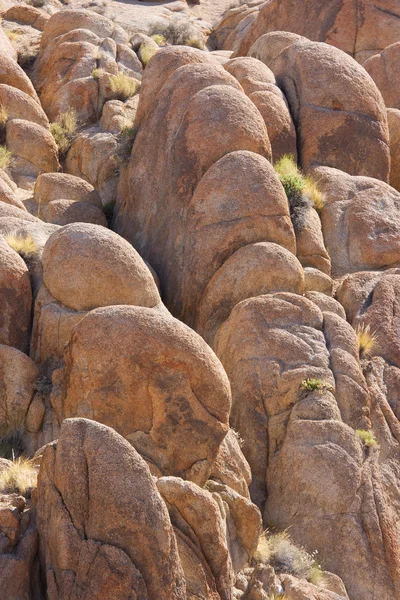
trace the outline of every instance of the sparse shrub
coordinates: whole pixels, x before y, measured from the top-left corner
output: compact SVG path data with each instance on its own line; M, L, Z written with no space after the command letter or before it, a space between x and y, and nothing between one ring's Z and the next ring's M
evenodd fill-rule
M138 84L136 80L122 72L116 74L111 76L109 80L109 87L112 94L114 98L123 101L125 101L134 96L138 89Z
M295 545L292 541L287 531L270 535L262 534L254 557L257 561L271 564L277 573L281 573L290 574L296 577L317 581L317 579L322 580L323 572L316 560L316 556L317 552L310 554L303 548Z
M93 70L91 74L94 79L98 80L101 76L103 73L104 75L104 70L100 68L97 68Z
M8 431L0 438L0 457L5 458L11 460L22 455L25 451L24 433L22 427L16 427Z
M264 531L260 536L256 550L253 557L257 562L261 562L265 563L269 562L271 555L270 547L269 545L269 541L267 537L267 531Z
M205 41L203 33L192 23L184 17L176 16L167 22L161 21L153 24L150 35L152 36L162 36L168 44L175 45L185 45L202 49L205 47Z
M36 487L37 483L37 469L31 460L21 457L15 459L12 464L0 473L0 490L5 493L18 493L29 497L32 489Z
M76 135L78 124L76 114L72 108L67 111L60 114L56 122L50 124L50 131L52 134L59 150L60 155L65 155L69 150Z
M308 391L318 391L316 390L323 391L321 390L333 391L333 387L327 382L317 379L313 378L309 378L302 381L300 385L300 389Z
M21 34L18 31L14 30L5 30L5 32L9 40L12 42L17 40Z
M37 254L38 248L37 244L31 235L22 236L18 235L11 234L4 237L9 246L12 248L25 259L33 256Z
M120 159L124 162L128 161L131 155L133 146L137 133L137 129L132 125L128 125L123 128L119 136L119 149L118 154Z
M315 560L310 570L309 576L308 579L309 582L316 586L323 586L324 582L324 572L320 565Z
M158 49L154 48L153 46L147 45L144 42L140 47L140 59L144 67L146 67L151 58L158 52Z
M301 210L311 205L320 213L326 203L315 181L310 177L303 176L292 155L284 155L274 166L274 167L285 190L290 205L291 215L301 226Z
M315 210L319 213L321 212L325 205L325 200L315 181L309 177L305 177L304 180L305 185L304 188L304 194L311 202Z
M357 435L360 439L365 447L369 448L372 447L376 447L378 444L373 431L369 431L365 430L357 429L356 432Z
M370 325L361 324L355 329L358 341L360 358L369 358L373 354L376 349L377 345L377 338L375 333L371 332Z
M162 46L161 47L166 45L166 39L163 35L159 34L154 34L150 37L160 46Z
M10 164L12 155L11 153L4 145L0 145L0 168L4 170L8 168Z

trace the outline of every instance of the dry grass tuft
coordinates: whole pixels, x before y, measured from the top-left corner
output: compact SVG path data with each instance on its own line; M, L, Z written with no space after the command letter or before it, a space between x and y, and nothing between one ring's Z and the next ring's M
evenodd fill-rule
M165 46L167 42L165 37L161 34L154 34L150 37L157 43L157 45L161 47Z
M358 429L356 431L357 436L359 437L363 444L365 446L369 448L378 446L378 443L376 439L373 431L370 431Z
M324 207L326 202L324 198L315 181L310 177L305 177L304 180L305 185L304 190L304 194L308 197L312 204L315 210L320 213Z
M259 543L254 558L258 562L268 563L273 566L276 572L290 574L296 577L306 579L315 585L320 585L323 580L323 571L317 562L314 554L309 554L304 548L296 546L292 541L287 531L270 535L266 531L260 536Z
M62 114L61 113L56 122L50 124L50 131L54 138L60 153L60 154L65 155L70 148L75 137L78 127L76 112L72 109L70 109Z
M157 49L152 46L146 45L147 44L142 44L140 48L140 58L142 63L144 67L146 67L151 58L158 52L158 49Z
M6 170L9 166L11 161L12 155L10 151L9 152L5 145L0 145L0 168L4 170Z
M38 246L34 239L33 239L31 235L22 236L11 234L4 237L9 246L15 250L19 254L24 258L29 258L36 254L38 250Z
M114 98L123 101L125 101L134 96L138 89L138 81L121 72L118 73L111 76L109 82L109 87L112 94Z
M192 22L184 17L176 15L167 22L165 21L155 22L152 27L151 36L153 39L157 36L161 36L165 41L165 43L173 45L184 45L194 47L203 50L205 47L205 40L204 35L200 29Z
M264 531L261 535L258 542L257 548L254 554L254 558L257 562L261 562L265 563L269 562L271 556L271 552L269 544L269 541L267 537L267 531Z
M0 472L0 490L5 493L19 493L23 495L30 495L32 489L36 487L37 483L37 469L31 460L21 457L16 459L15 459L9 467Z
M5 30L5 33L10 41L12 42L15 41L20 37L21 33L15 30Z
M356 333L358 341L360 358L368 358L372 356L377 349L377 338L375 333L371 332L370 325L362 324L356 327Z
M325 390L329 391L333 391L332 385L325 381L318 379L313 378L309 378L302 381L300 385L300 389L308 391L321 391Z
M316 183L311 177L303 175L295 162L293 155L284 155L274 166L277 173L284 188L289 201L296 199L297 196L302 196L309 200L316 211L320 213L325 205L325 200Z
M94 79L99 80L99 79L104 73L105 72L104 69L98 68L97 68L93 70L91 74Z

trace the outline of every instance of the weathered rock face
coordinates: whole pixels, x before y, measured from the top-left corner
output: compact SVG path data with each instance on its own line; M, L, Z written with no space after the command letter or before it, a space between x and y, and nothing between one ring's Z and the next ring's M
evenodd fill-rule
M97 307L122 304L154 307L161 301L153 278L136 251L123 239L107 229L94 225L76 223L66 226L51 236L45 246L42 257L44 283L51 294L68 308L78 311L90 310Z
M38 544L38 536L35 524L35 515L33 509L25 510L25 499L15 494L0 495L0 523L1 539L0 562L0 590L1 596L10 600L39 600L42 596L42 586L37 576L36 559Z
M164 474L182 476L202 485L206 480L221 443L228 430L230 403L229 383L221 365L211 350L200 337L165 311L124 306L93 310L74 327L66 353L64 370L57 374L58 385L54 390L52 401L60 422L66 417L85 416L110 425L130 441L138 451ZM87 377L88 369L92 376Z
M83 179L96 189L101 198L103 204L114 201L119 176L116 155L118 148L116 137L113 134L104 132L97 127L87 129L78 136L73 143L68 153L65 163L65 169L68 174Z
M0 316L0 343L6 345L13 346L24 352L27 351L30 331L32 296L32 293L28 268L22 258L12 249L8 245L5 241L1 241L0 246L1 259L0 262L0 303L1 307Z
M385 105L375 84L362 67L351 58L339 50L327 45L310 41L295 35L278 32L265 35L256 41L249 51L250 55L263 61L274 73L278 84L285 93L297 131L300 164L307 170L311 165L319 164L340 169L353 175L366 175L388 182L390 165L389 136Z
M274 31L287 31L299 34L318 42L325 42L340 49L354 57L358 62L362 63L369 57L399 40L398 20L399 14L396 0L352 0L336 1L322 4L317 0L271 0L264 4L255 20L242 40L237 50L240 55L247 54L250 47L261 35Z
M38 102L27 93L11 85L2 84L0 86L0 102L6 111L9 120L16 119L22 119L33 122L40 126L47 128L50 126L46 115Z
M6 133L7 146L12 153L19 161L23 165L17 164L14 170L18 173L19 170L28 171L31 176L37 176L42 172L46 173L56 171L60 168L58 160L58 151L54 139L48 130L36 123L21 119L14 119L7 122ZM32 170L29 172L29 166Z
M388 109L387 112L390 140L391 169L390 172L390 185L400 192L400 110L396 109Z
M36 296L30 354L42 373L49 377L54 369L62 365L64 353L64 346L68 342L74 325L83 318L89 310L102 306L123 304L155 307L162 304L153 276L136 251L122 238L106 228L91 224L75 223L62 228L57 228L46 244L41 257L42 275ZM75 205L87 204L76 202Z
M276 85L275 76L269 68L261 62L250 57L241 57L230 60L223 67L238 80L247 96L253 101L263 117L267 128L269 138L271 143L272 157L275 163L285 154L291 155L296 159L297 155L296 140L296 133L284 94Z
M365 177L353 177L338 170L322 167L315 170L314 175L326 201L321 213L322 226L325 242L331 256L333 273L338 276L351 272L362 270L387 268L400 264L400 247L397 242L400 234L400 195L397 191L381 181Z
M400 43L398 42L387 47L378 54L370 57L363 65L374 81L382 94L384 100L387 107L400 109L399 88L396 74L399 72L400 64Z
M23 426L25 418L34 394L34 384L38 374L37 368L29 357L15 348L12 348L8 346L0 345L0 376L1 380L0 387L0 436Z
M242 3L238 6L234 6L227 11L223 17L222 21L214 28L208 41L214 48L235 48L235 43L237 39L250 25L257 17L264 0L251 0L248 2Z
M74 110L80 123L95 123L101 115L101 110L107 95L101 80L92 75L95 70L101 69L101 73L112 75L121 72L137 79L141 77L142 65L134 52L126 44L127 36L123 30L108 19L91 11L75 10L66 10L55 13L46 23L41 40L41 47L35 70L35 82L44 108L49 117L54 120L68 110Z
M131 445L108 427L81 418L64 421L58 443L47 447L44 454L39 477L37 514L40 539L40 556L47 583L47 598L56 600L68 594L82 600L89 592L97 598L124 600L128 597L140 599L158 598L168 600L186 599L184 577L178 555L176 542L166 508L156 488L148 467Z
M400 324L399 313L399 299L400 269L390 269L384 272L361 272L346 276L338 287L337 296L344 307L349 321L355 326L369 326L371 332L376 338L373 354L381 356L387 361L388 365L387 369L393 373L400 369L400 342L398 333Z
M239 91L237 81L217 64L197 63L199 52L176 48L161 51L151 60L152 80L145 76L137 116L139 128L126 178L121 187L116 230L129 239L155 268L160 278L166 304L173 314L197 329L210 340L221 321L227 317L234 303L255 292L250 281L256 280L261 293L280 290L297 291L302 290L302 275L300 266L295 258L295 238L289 215L287 198L275 172L265 157L270 157L269 143L264 124L253 104ZM277 256L289 267L283 278L275 280L268 272ZM205 145L206 128L212 122L213 134L221 127L220 145ZM148 158L151 154L154 167L154 175L150 180L147 175ZM242 285L233 292L239 268L241 272ZM246 264L250 256L259 276ZM226 302L225 295L232 292L234 296ZM257 244L266 241L274 243L266 246ZM164 126L166 113L168 117L168 127ZM162 207L158 205L160 197L164 199ZM209 243L204 247L205 232ZM210 111L217 116L210 120ZM170 76L163 84L162 77Z
M322 313L311 301L292 294L273 294L250 299L238 304L218 332L215 346L231 380L233 400L231 421L244 440L243 450L252 469L253 481L250 490L259 503L264 502L266 489L265 523L283 530L289 527L294 540L311 550L318 550L326 568L340 575L345 582L351 598L374 598L378 587L383 596L394 597L398 594L399 582L396 570L399 558L398 533L391 507L398 497L398 487L391 487L390 481L395 477L396 467L391 465L389 455L398 455L399 445L397 439L387 442L388 429L394 427L386 404L378 409L376 403L370 408L369 391L358 361L358 346L354 332L343 319L330 311ZM382 455L364 450L353 429L371 429L369 414L385 450ZM353 573L359 561L374 565L374 574L370 577ZM313 388L312 379L319 381L317 389ZM332 548L332 539L336 540L337 551ZM391 558L388 562L385 557L389 551Z

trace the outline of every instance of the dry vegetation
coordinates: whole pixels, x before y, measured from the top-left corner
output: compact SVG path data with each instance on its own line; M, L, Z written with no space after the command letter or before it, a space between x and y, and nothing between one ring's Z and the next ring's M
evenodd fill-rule
M36 487L37 481L37 469L30 459L20 457L12 461L11 465L2 471L0 473L0 490L5 493L17 493L28 496L30 495L32 489Z
M52 134L59 150L60 155L64 156L69 150L76 135L78 127L77 117L74 109L70 109L62 114L61 113L56 122L50 124L50 131Z
M31 235L22 236L18 235L11 234L4 237L9 246L15 250L19 254L24 258L29 258L33 256L37 253L38 249L38 245L32 237Z
M318 563L316 559L316 553L310 554L303 548L295 545L291 539L287 531L269 535L267 531L262 534L254 557L256 561L271 564L277 573L283 573L290 574L296 577L306 579L315 585L320 585L323 580L323 571Z
M356 432L357 435L360 439L365 447L369 448L378 446L378 443L375 436L373 431L369 431L365 430L357 429Z
M135 95L138 90L139 86L138 81L122 72L116 74L111 76L109 80L109 88L113 98L118 100L125 101Z
M290 203L295 203L298 199L303 197L308 200L317 212L321 212L325 204L325 200L316 183L311 177L303 175L297 165L292 155L284 155L274 166L277 173L284 188Z
M377 349L377 339L376 334L372 332L369 325L360 324L356 329L356 333L358 341L360 358L370 358L374 353Z
M203 33L195 25L185 18L180 16L176 16L167 23L164 21L154 23L151 29L151 35L158 44L158 39L164 39L164 44L179 45L185 45L203 50L205 46L205 39Z
M0 168L4 170L8 168L10 165L11 160L12 156L11 152L4 145L0 145Z

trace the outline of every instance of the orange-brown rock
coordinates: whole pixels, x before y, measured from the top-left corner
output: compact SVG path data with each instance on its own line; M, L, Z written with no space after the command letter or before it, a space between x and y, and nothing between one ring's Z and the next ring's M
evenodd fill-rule
M210 279L230 256L247 244L268 241L280 244L291 252L295 251L293 230L289 219L287 200L276 174L265 157L270 157L269 142L260 114L251 102L239 89L238 82L218 64L197 64L198 52L175 48L160 51L151 61L157 85L147 82L145 71L137 116L140 125L128 171L121 186L116 229L131 241L155 268L163 286L167 307L177 316L192 326L196 326L196 314L201 295ZM153 156L154 173L151 179L146 176L147 153ZM206 129L212 123L214 138L220 141L210 147L205 141L208 136ZM161 66L167 72L178 66L162 87ZM206 230L209 242L204 249L204 237ZM150 197L155 209L149 213ZM167 113L169 128L163 127ZM162 207L158 206L159 198L164 198ZM192 62L182 66L188 56ZM155 131L159 142L154 145ZM151 109L151 98L156 100ZM156 98L157 86L161 87Z
M399 321L399 301L400 269L391 269L384 272L361 272L346 276L342 281L337 291L337 297L346 310L347 318L354 327L360 326L368 327L375 340L372 354L382 356L390 366L400 368L400 342L398 333ZM389 393L389 402L392 395Z
M97 127L87 129L77 136L68 153L65 163L65 170L67 173L85 180L95 188L100 196L103 204L115 201L116 190L119 177L119 164L117 159L118 145L116 137L110 133L105 133Z
M231 417L232 423L244 440L243 450L251 465L253 474L252 495L259 503L263 498L262 480L264 476L268 493L265 506L265 524L284 530L289 527L294 540L312 552L317 550L325 567L342 577L351 597L356 599L373 598L378 587L384 596L396 598L399 588L398 566L400 555L396 540L397 530L393 509L400 492L394 481L396 468L393 463L400 454L399 437L387 404L369 404L369 391L358 361L358 348L355 334L349 325L332 311L322 312L310 300L291 294L273 294L247 300L237 305L218 333L215 347L231 379L233 400ZM371 429L371 420L383 448L380 456L363 448L353 428ZM374 565L373 576L355 573L359 561ZM340 551L332 550L333 536ZM318 382L313 388L312 379Z
M31 596L31 590L35 588L35 594L42 594L42 587L37 572L37 564L35 565L38 547L38 536L35 524L35 519L33 511L29 510L17 518L21 519L18 529L20 534L18 542L13 548L9 548L6 552L0 554L0 591L1 597L11 600L28 600ZM19 504L13 510L17 513L24 510L25 502L21 503L11 496L5 496L0 499L6 502L0 502L0 506L5 504L9 501L12 505ZM25 522L22 527L22 520Z
M59 170L60 166L58 160L58 150L53 137L49 131L36 123L20 119L14 119L7 122L6 131L7 146L14 156L20 158L26 163L32 166L37 175L41 172L50 172Z
M56 12L46 24L41 41L41 47L43 48L49 43L58 37L73 30L84 29L89 31L101 38L111 38L121 43L127 42L127 36L121 27L117 26L110 20L103 16L91 11L75 9L67 9L67 10Z
M4 54L2 57L0 68L0 84L4 84L18 89L25 93L39 103L39 101L35 90L30 80L23 70L14 59Z
M316 169L314 175L318 182L318 186L324 195L326 202L321 212L321 219L324 238L331 257L333 274L338 275L362 270L386 268L400 264L400 247L397 241L400 234L400 195L397 191L381 181L367 177L353 177L339 170L321 167Z
M21 257L12 249L8 245L5 241L0 241L0 252L1 256L0 265L0 295L1 299L0 304L1 308L0 313L0 343L5 345L13 346L23 352L27 352L30 330L32 295L29 273L27 266Z
M246 94L254 103L262 115L267 128L272 150L272 156L275 163L285 154L290 154L296 159L297 155L296 140L296 133L286 100L281 90L277 87L274 74L266 65L250 57L241 57L230 60L224 65L225 69L238 79Z
M39 204L47 204L56 200L67 199L91 204L99 208L102 206L100 198L93 186L86 181L78 177L64 173L46 173L38 176L34 190L34 199Z
M239 55L247 54L250 47L261 35L274 31L287 31L299 34L318 42L325 42L338 48L354 57L358 62L362 63L370 56L379 52L386 47L399 40L398 25L399 14L397 0L346 0L329 2L322 5L319 0L271 0L263 5L256 20L250 25L237 50Z
M209 492L200 488L193 483L174 477L163 477L157 480L157 488L169 508L171 521L175 528L179 555L184 569L187 586L187 594L204 598L219 598L223 600L232 600L233 572L231 559L226 542L225 524L218 504Z
M399 96L400 88L397 79L397 75L400 68L400 41L387 47L378 54L370 57L363 65L376 84L382 95L387 107L400 109L400 104Z
M34 385L38 372L32 360L22 352L14 348L0 344L0 375L1 379L0 394L0 435L5 435L6 433L22 427L30 404L34 393Z
M28 25L43 32L45 23L49 20L50 16L45 12L28 4L20 5L11 6L5 13L3 18L9 21L13 21L24 25Z
M211 346L218 328L228 317L234 306L243 300L272 292L292 292L302 294L304 290L304 274L300 263L292 253L277 244L266 242L262 242L255 244L249 244L242 247L229 257L211 278L203 292L197 310L196 329Z
M47 222L63 226L74 223L89 223L102 226L107 228L107 221L103 211L99 208L89 203L65 199L58 199L50 202L46 205L40 208L40 217Z
M162 600L186 600L185 581L178 554L177 545L166 507L158 492L147 465L130 444L108 427L85 419L71 419L64 422L57 444L47 445L43 456L39 475L37 517L40 540L40 555L49 600L56 600L67 593L83 599L89 593L99 598L121 600L128 598L158 598Z
M164 311L132 306L118 306L93 310L74 327L65 355L65 368L57 377L58 383L51 398L60 422L66 417L85 416L110 425L127 438L141 454L164 474L182 476L202 485L206 480L228 427L230 396L229 382L220 363L211 350L198 335ZM87 377L88 369L92 376Z
M51 294L66 307L78 311L90 310L97 307L121 304L153 307L160 303L160 298L153 278L138 254L128 242L113 232L98 225L75 223L64 227L53 234L46 243L42 257L44 283Z
M390 185L400 192L400 110L396 109L392 109L388 108L387 112L390 140L391 169L390 170Z
M382 97L372 79L356 61L336 48L290 34L278 32L261 36L250 50L250 55L263 61L274 72L277 82L286 96L297 132L300 164L306 169L316 164L337 168L353 175L364 175L388 181L390 164L389 135L385 106Z
M4 108L7 114L7 119L23 119L29 121L46 128L50 126L46 115L37 102L29 95L16 87L2 83L0 86L0 103Z

